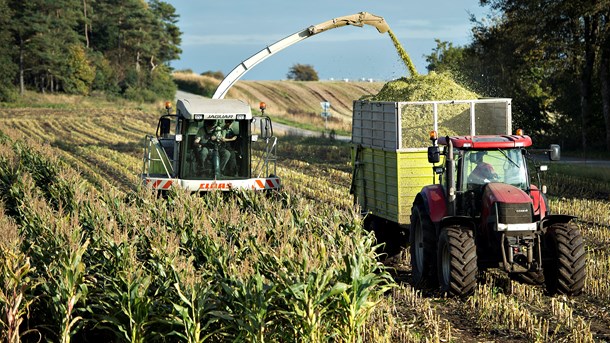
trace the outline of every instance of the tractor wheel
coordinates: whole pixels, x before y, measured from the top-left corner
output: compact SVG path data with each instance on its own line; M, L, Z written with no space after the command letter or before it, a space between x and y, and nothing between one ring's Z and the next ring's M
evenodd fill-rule
M464 296L473 293L476 287L478 270L477 259L477 253L473 231L464 227L447 227L442 230L438 242L438 276L441 292L457 296Z
M413 206L412 210L410 232L409 236L412 274L414 285L419 288L435 287L437 283L436 276L436 236L435 229L428 215L425 211L424 207L421 203Z
M580 232L576 225L573 222L554 224L549 227L545 235L544 256L543 269L547 291L551 294L555 294L576 295L580 294L584 286L586 272L585 268L586 260L586 253L584 247L584 242Z
M542 271L536 272L514 273L510 273L509 276L511 279L520 283L531 285L540 285L544 284L545 280L544 275Z

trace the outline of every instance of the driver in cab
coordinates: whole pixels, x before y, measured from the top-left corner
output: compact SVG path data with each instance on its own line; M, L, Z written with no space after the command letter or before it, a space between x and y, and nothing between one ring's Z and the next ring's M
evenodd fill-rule
M468 177L468 184L473 184L482 185L494 181L498 179L498 175L495 171L492 165L488 163L483 161L483 157L488 153L485 151L471 153L475 155L474 160L476 166L473 170Z

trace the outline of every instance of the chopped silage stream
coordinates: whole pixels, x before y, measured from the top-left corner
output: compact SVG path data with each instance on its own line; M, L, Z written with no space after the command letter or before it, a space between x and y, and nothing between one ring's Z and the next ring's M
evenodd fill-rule
M431 72L426 75L422 75L417 72L412 61L407 53L391 30L388 32L399 56L405 65L410 75L386 83L377 95L362 98L361 100L381 102L412 102L466 100L475 100L481 98L478 94L464 87L456 82L449 73L441 73ZM400 118L403 140L400 146L402 148L425 147L429 145L429 132L434 126L433 113L434 109L432 104L423 104L418 106L410 105L403 105L400 114ZM459 103L439 106L437 110L439 135L443 136L449 135L468 134L470 125L469 103Z

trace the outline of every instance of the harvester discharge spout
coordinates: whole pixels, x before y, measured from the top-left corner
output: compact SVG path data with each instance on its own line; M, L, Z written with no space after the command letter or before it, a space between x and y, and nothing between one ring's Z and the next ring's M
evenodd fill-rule
M361 12L356 14L340 17L315 25L309 27L284 38L266 47L238 65L224 78L211 98L216 99L222 99L235 82L236 82L248 71L256 65L272 55L288 47L314 35L333 29L349 25L361 27L368 25L374 26L381 34L389 31L389 26L382 17L365 12Z
M313 35L332 29L348 25L362 27L365 25L370 25L375 27L378 31L378 32L383 34L389 30L389 26L386 22L384 18L376 15L365 12L359 12L361 13L336 18L313 26L309 27L310 34Z

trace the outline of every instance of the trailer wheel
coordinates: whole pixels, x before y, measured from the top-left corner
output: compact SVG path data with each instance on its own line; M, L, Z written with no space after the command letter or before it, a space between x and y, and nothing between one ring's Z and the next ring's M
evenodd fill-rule
M364 226L365 230L374 232L377 244L384 244L377 252L380 254L380 259L383 260L387 258L391 258L397 255L401 252L404 241L401 237L402 232L397 224L382 218L372 215L368 215L364 221Z
M413 284L419 288L435 287L437 285L436 272L436 233L433 225L422 204L418 203L412 207L411 224L409 236Z
M463 296L473 293L476 287L478 270L477 261L477 253L473 231L464 227L447 227L441 231L438 243L438 277L440 284L440 292L450 294L448 295Z
M543 267L547 291L551 294L555 294L576 295L580 294L584 286L586 272L585 268L586 260L586 255L583 238L575 223L564 223L554 224L549 227L545 236L545 244L543 252L545 257Z

